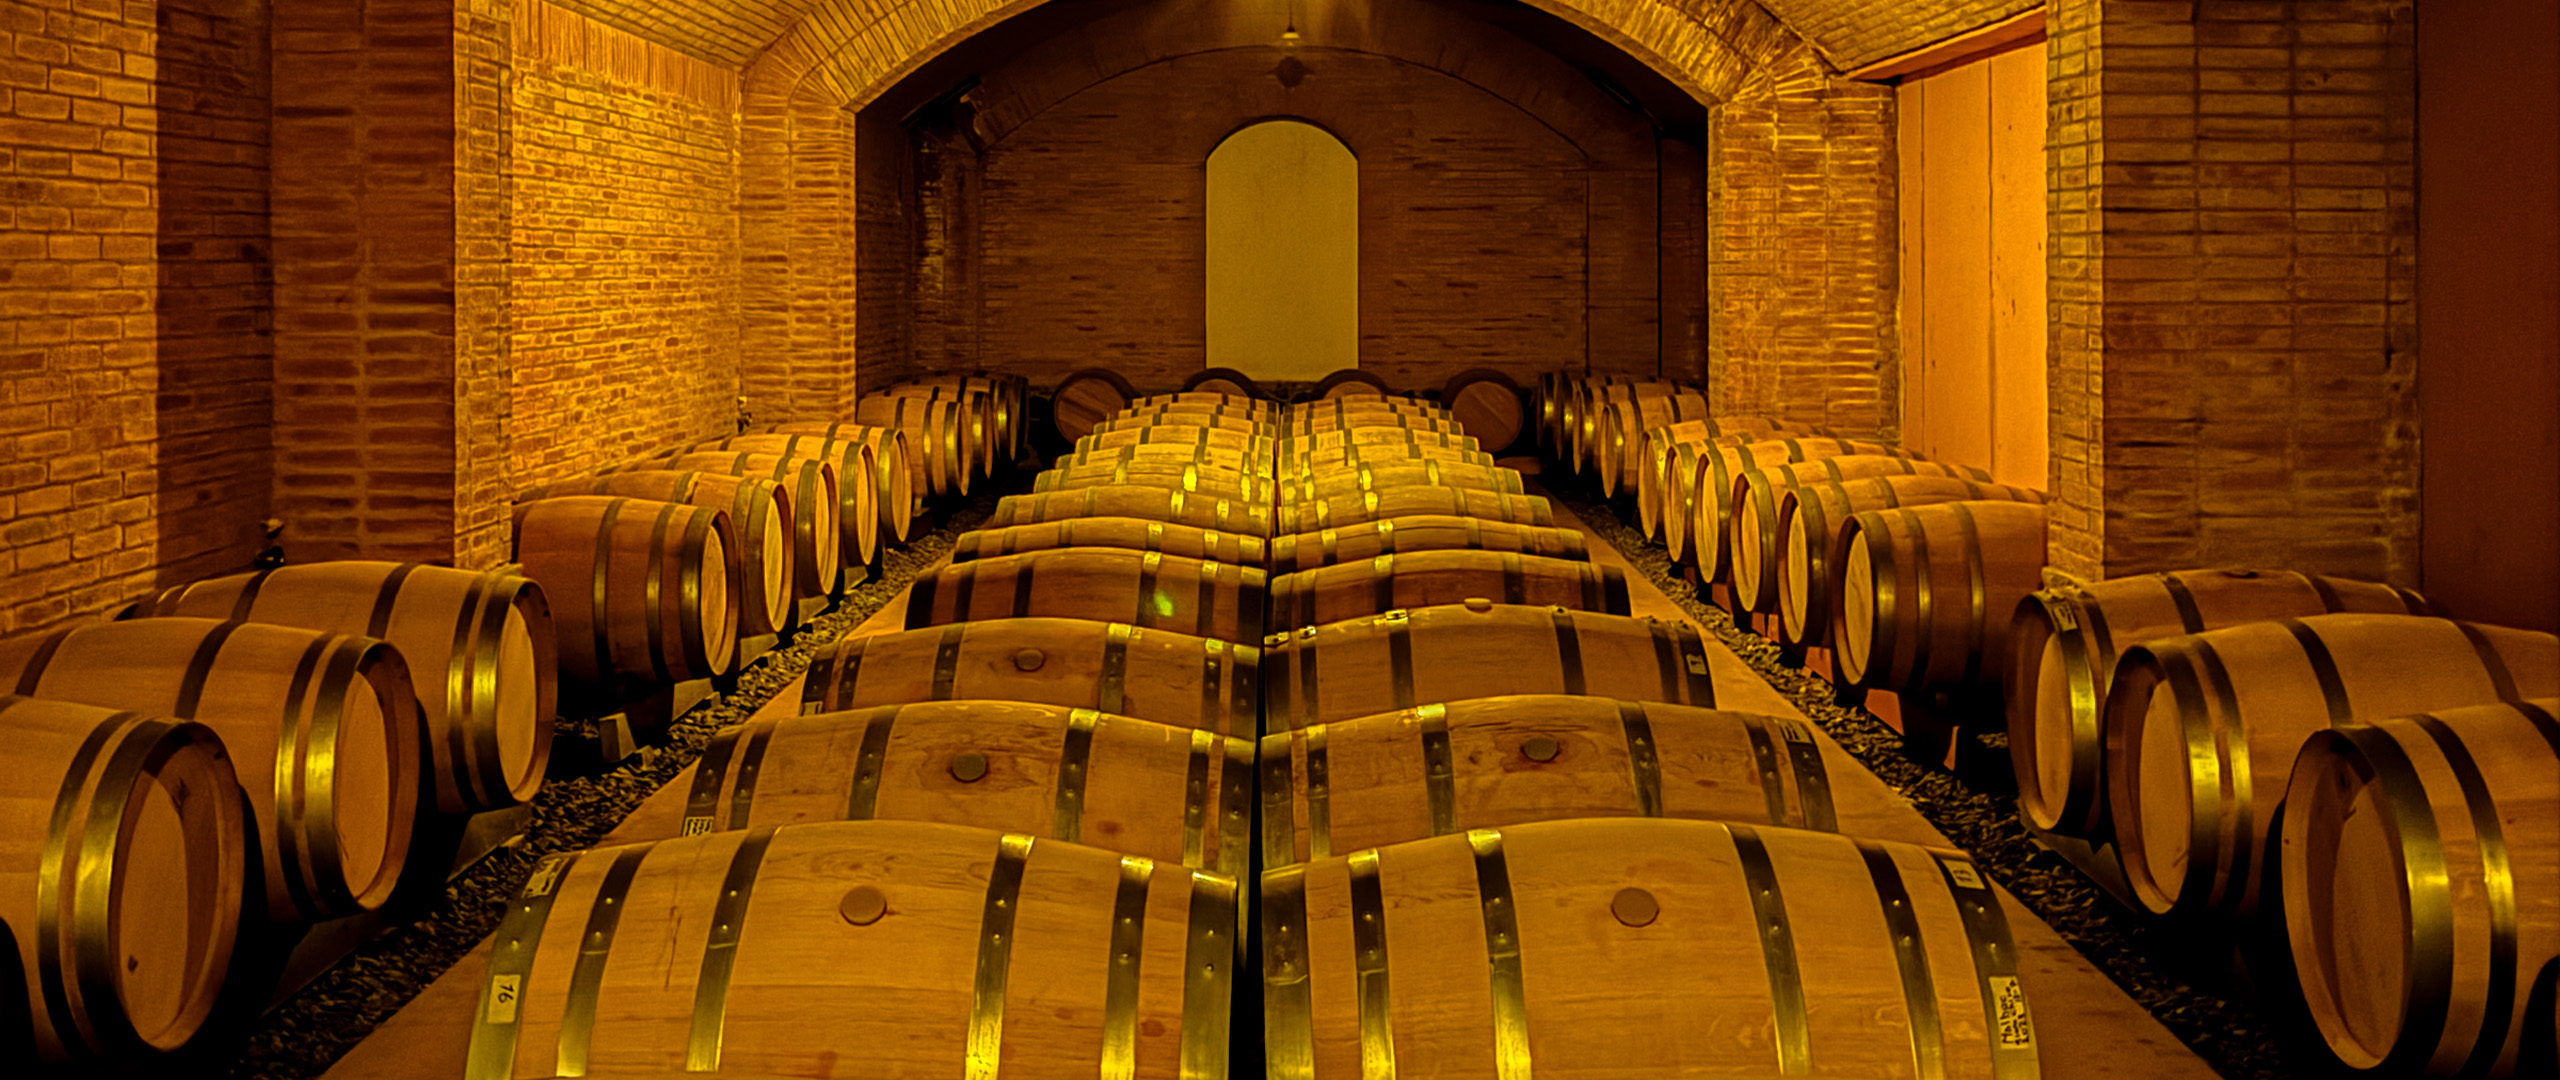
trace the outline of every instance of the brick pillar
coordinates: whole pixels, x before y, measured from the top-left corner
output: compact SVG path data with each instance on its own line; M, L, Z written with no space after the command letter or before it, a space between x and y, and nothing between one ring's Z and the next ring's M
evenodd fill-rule
M289 560L365 557L486 565L505 555L506 329L505 295L507 174L505 102L511 5L501 0L278 0L274 17L275 495Z
M1708 147L1708 363L1711 404L1720 412L1752 414L1891 439L1899 432L1898 341L1895 318L1897 259L1897 168L1893 90L1840 78L1802 41L1791 39L1715 111Z
M2054 508L2051 561L2088 578L2215 564L2281 567L2414 583L2417 567L2414 289L2413 38L2408 0L2117 2L2064 0L2049 7L2052 427Z

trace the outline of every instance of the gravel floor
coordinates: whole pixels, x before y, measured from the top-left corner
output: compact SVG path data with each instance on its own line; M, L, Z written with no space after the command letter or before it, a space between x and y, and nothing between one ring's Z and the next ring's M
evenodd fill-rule
M718 729L744 720L808 665L815 651L861 623L949 550L955 537L986 520L998 494L991 484L978 497L949 511L940 527L885 555L882 575L854 589L790 643L760 658L738 677L735 687L676 719L659 750L595 774L551 778L534 801L534 818L520 843L503 848L449 883L441 899L423 907L412 921L368 943L229 1040L204 1039L168 1075L192 1077L226 1075L237 1080L302 1080L316 1076L496 929L507 903L542 856L592 846L649 796L693 761ZM563 736L579 735L583 725L564 720Z
M2125 909L2072 865L2034 839L2018 816L2003 734L1978 735L1997 769L1970 770L1962 776L1919 764L1902 753L1900 735L1863 708L1838 705L1828 682L1781 662L1778 644L1743 630L1685 581L1662 547L1645 540L1611 508L1573 493L1550 490L1550 497L1579 517L1878 777L1916 806L1926 818L2228 1080L2283 1080L2308 1074L2280 1056L2274 1026L2250 997L2228 985L2229 950L2196 947L2196 934L2158 925ZM2047 1076L2069 1076L2067 1055L2102 1052L2094 1047L2050 1047L2044 1056Z

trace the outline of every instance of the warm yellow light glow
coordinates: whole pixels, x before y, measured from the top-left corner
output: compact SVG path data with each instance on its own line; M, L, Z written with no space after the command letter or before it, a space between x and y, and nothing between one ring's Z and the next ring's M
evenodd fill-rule
M1318 127L1293 121L1272 121L1243 129L1226 139L1208 160L1206 366L1233 368L1259 380L1311 380L1358 363L1358 164L1348 148Z

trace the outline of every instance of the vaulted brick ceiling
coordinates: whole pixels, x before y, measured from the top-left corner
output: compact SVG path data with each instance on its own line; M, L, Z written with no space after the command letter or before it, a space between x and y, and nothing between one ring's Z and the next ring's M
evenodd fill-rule
M742 69L752 58L812 11L827 5L828 0L550 0L555 4L652 41L734 69Z
M1847 71L1932 44L2045 5L2042 0L1759 0L1778 20L1812 43L1836 69Z

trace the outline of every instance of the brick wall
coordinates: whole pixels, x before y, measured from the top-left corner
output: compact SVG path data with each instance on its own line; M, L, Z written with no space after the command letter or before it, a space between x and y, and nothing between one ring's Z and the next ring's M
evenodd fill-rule
M97 613L167 582L245 564L256 551L267 506L269 427L266 336L267 7L252 0L170 0L165 3L0 3L0 28L9 44L0 69L0 357L0 634L30 631Z
M2055 564L2076 574L2110 576L2197 565L2277 566L2414 583L2417 569L2414 284L2413 52L2410 4L2386 0L2097 4L2076 0L2053 7L2051 125L2054 345Z
M1711 399L1719 411L1768 416L1889 439L1898 436L1899 358L1895 316L1897 194L1893 100L1891 88L1841 80L1807 44L1796 41L1744 81L1736 96L1718 106L1709 139L1708 348Z
M587 473L604 464L717 436L731 429L737 411L739 336L736 80L732 73L535 0L519 0L515 33L516 85L512 96L513 190L512 484L519 490Z

